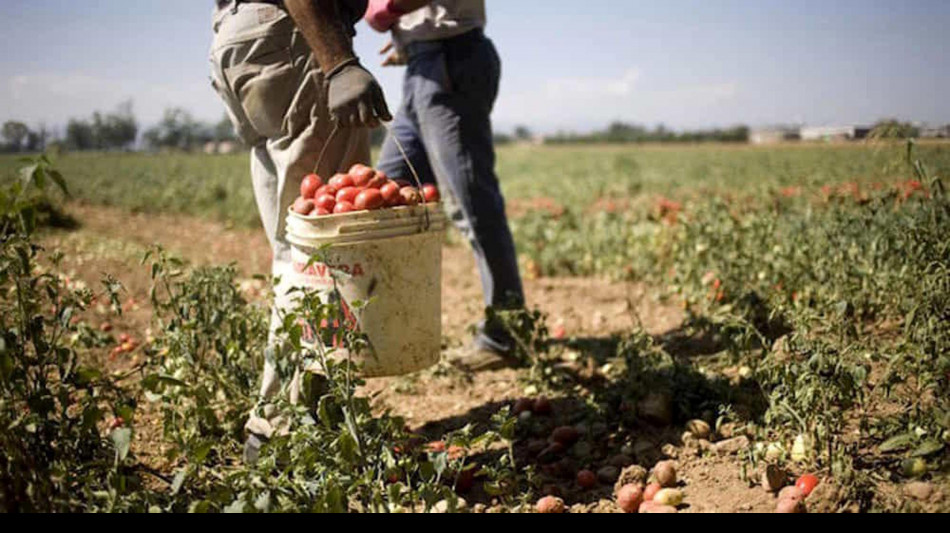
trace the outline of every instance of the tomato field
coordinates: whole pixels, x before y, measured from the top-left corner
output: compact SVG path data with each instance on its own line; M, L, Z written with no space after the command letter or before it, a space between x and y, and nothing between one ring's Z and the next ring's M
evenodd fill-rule
M302 323L320 330L342 311L308 293L281 330L296 357L279 358L278 371L289 378L300 365L318 365L328 378L326 385L304 378L303 402L278 406L289 430L267 442L256 466L242 464L243 426L256 400L268 337L269 249L259 227L245 155L133 154L66 154L33 159L0 158L3 251L0 255L0 459L0 509L7 511L161 512L930 512L950 510L950 195L950 144L879 141L844 145L734 146L504 146L497 164L529 298L527 311L497 313L518 340L521 368L473 374L445 363L415 375L361 382L357 370L302 345ZM443 252L443 343L446 354L468 341L468 328L482 316L480 284L466 244L450 231ZM353 350L367 343L357 331L324 327Z

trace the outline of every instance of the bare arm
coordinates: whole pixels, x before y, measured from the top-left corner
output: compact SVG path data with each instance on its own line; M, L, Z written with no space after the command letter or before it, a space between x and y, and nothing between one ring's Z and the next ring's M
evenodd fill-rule
M314 57L325 77L327 85L327 109L342 127L376 127L380 120L387 121L392 119L381 88L372 74L362 67L353 49L352 39L338 8L337 0L285 0L285 6L312 50Z
M285 0L284 5L312 50L315 58L321 69L325 73L329 73L344 63L355 61L356 56L353 50L352 41L346 29L337 7L336 0Z

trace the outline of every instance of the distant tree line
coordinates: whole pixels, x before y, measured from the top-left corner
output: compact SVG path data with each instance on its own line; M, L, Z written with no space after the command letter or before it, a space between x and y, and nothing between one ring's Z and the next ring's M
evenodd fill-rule
M0 143L0 152L6 153L39 152L45 148L48 139L50 135L45 126L41 126L35 131L22 122L12 120L4 123L0 132L0 137L2 137L2 143Z
M0 132L0 151L8 153L39 152L53 145L69 151L117 151L132 150L139 147L140 128L131 101L122 104L112 113L95 112L88 118L73 118L69 120L62 135L58 135L41 126L34 130L21 121L12 120L4 123ZM210 124L195 120L189 112L180 108L172 108L165 111L161 121L141 135L142 147L153 150L171 149L189 151L203 148L208 142L239 142L229 118L225 115L218 123Z
M215 124L210 124L195 120L189 112L181 108L172 108L165 111L161 120L158 124L143 134L143 140L146 147L154 150L167 149L189 151L199 149L208 143L239 142L229 117L225 116Z
M555 144L578 143L686 143L709 142L742 143L748 142L750 130L746 125L738 125L730 128L677 132L670 129L661 124L652 129L641 125L621 122L613 122L604 130L586 134L568 133L560 133L545 138L546 143Z
M139 127L132 109L132 102L128 101L119 105L115 112L109 113L94 112L90 119L70 119L67 124L65 136L62 143L64 148L75 151L98 150L131 150L134 146L138 135Z

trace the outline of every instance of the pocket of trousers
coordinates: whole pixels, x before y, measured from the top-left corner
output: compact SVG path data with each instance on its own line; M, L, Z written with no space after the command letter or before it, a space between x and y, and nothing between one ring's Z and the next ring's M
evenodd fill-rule
M284 130L285 117L297 90L300 79L293 62L290 49L284 48L275 52L259 56L225 69L224 73L230 86L237 97L250 124L259 136L271 139L280 137Z

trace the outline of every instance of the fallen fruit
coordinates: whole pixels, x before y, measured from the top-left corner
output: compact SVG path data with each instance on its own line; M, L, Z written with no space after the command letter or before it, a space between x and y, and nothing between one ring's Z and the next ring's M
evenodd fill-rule
M798 487L794 486L789 486L784 488L779 492L778 499L781 500L804 500L805 495Z
M711 428L709 424L702 420L696 419L687 423L686 428L692 435L698 439L704 439L708 438L711 432Z
M653 496L652 501L661 505L667 505L675 507L679 505L683 502L684 498L683 492L677 489L664 488L660 490Z
M616 502L618 507L626 513L634 513L638 512L643 502L643 489L638 485L631 484L623 486L617 493Z
M472 466L460 472L455 483L455 491L462 494L467 493L474 487L477 470L475 466Z
M566 446L574 444L580 437L580 432L575 428L571 426L563 426L555 429L551 435L551 440Z
M661 505L651 501L645 501L639 506L639 514L677 514L677 509L674 507L665 505Z
M667 488L676 486L677 480L677 475L673 461L663 461L656 464L653 470L653 476L660 485L662 487Z
M589 489L594 488L597 484L597 478L593 471L587 470L582 470L577 473L577 477L576 481L579 486L584 489Z
M539 397L534 401L533 405L532 412L537 415L550 415L553 409L550 400L544 397Z
M553 496L546 496L537 501L536 507L537 512L543 514L557 514L564 513L565 509L564 501L557 497Z
M799 489L806 498L810 495L819 482L818 478L811 474L805 474L798 478L798 479L795 483L795 487Z
M108 332L112 331L113 327L111 323L107 322L105 322L101 324L100 329L102 332Z
M564 445L558 442L554 442L549 445L539 453L538 458L540 461L546 463L551 462L559 456L564 453L565 449Z
M650 483L647 488L643 490L643 499L649 502L652 502L656 495L662 488L659 483Z
M618 479L621 473L620 469L614 466L604 466L598 470L597 477L601 483L608 485L615 483Z
M526 398L523 398L516 401L513 407L513 412L515 415L519 415L525 412L529 412L533 410L534 406L534 402L530 399Z
M780 499L776 505L776 513L783 514L798 514L805 513L806 509L802 500L790 499Z

